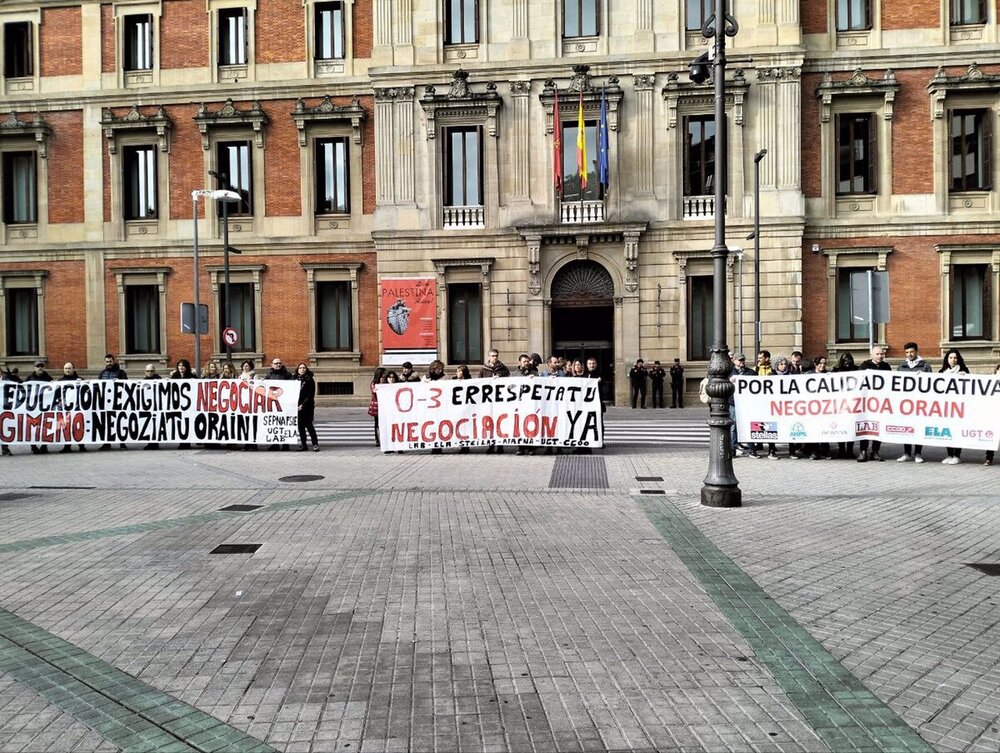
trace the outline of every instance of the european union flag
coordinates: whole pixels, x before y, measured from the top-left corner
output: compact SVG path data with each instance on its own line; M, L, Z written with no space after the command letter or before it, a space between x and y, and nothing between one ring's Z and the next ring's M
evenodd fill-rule
M602 87L602 96L601 103L598 139L598 167L599 183L606 188L609 184L608 130L606 92Z

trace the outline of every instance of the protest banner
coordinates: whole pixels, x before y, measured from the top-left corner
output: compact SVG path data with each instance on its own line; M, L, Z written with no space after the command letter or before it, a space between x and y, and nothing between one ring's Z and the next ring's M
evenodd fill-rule
M380 280L381 331L383 354L381 362L386 365L399 365L407 361L419 364L428 364L437 357L436 278L393 278Z
M291 444L298 441L297 406L300 384L296 381L265 381L164 379L160 380L100 380L0 383L0 443L15 445L22 444L101 443Z
M740 376L734 378L736 422L739 442L848 442L861 438L894 443L996 450L1000 441L1000 380L993 376L867 371L845 373L818 373L770 377Z
M432 382L388 384L376 386L379 409L380 449L387 451L498 445L591 448L604 446L598 380L575 378L516 377L500 379L440 380Z

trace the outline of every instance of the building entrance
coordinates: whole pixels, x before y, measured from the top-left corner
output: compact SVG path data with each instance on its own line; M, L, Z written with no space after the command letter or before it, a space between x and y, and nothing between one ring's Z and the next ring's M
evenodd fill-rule
M570 360L580 359L586 363L587 358L596 358L601 376L601 398L608 403L614 403L614 328L613 281L609 273L598 263L591 261L578 261L569 264L559 271L553 281L551 292L551 331L552 353Z

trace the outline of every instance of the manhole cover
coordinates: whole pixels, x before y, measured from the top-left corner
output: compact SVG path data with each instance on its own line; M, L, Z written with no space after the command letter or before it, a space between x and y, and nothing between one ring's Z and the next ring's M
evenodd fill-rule
M665 480L660 476L636 476L635 479L641 482L659 482Z
M218 546L209 553L211 554L254 554L263 544L224 544Z
M301 474L303 475L293 475L282 477L278 480L284 482L306 482L320 480L324 479L326 477L320 475Z
M641 489L639 494L648 495L663 495L665 494L664 490L658 489Z
M246 512L262 508L262 505L234 504L219 509L221 511L242 512Z
M1000 563L966 563L966 565L978 570L988 576L1000 576Z

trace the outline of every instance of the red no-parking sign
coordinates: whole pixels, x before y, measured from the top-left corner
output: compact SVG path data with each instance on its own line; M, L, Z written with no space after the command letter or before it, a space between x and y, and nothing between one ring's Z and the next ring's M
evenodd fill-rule
M238 340L238 334L235 328L228 327L223 330L222 336L225 344L231 347L236 345Z

